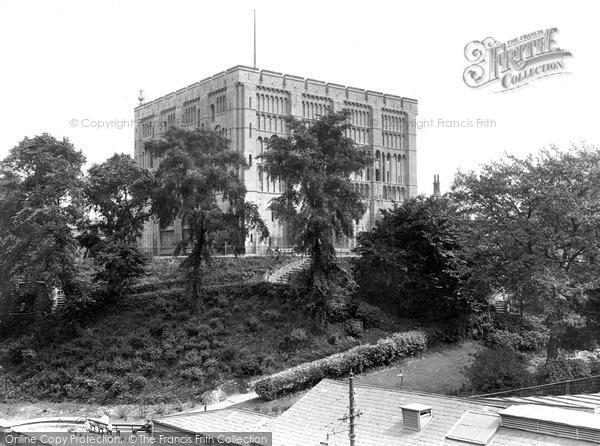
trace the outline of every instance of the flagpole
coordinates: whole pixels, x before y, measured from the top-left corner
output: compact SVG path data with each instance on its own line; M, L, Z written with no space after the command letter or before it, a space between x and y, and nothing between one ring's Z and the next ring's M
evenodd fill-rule
M254 28L254 58L253 65L255 69L256 67L256 10L253 10Z

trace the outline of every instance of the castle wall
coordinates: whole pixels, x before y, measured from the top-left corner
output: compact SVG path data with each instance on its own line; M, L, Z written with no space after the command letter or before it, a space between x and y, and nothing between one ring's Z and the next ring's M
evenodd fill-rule
M389 208L417 194L416 169L416 128L413 124L418 112L417 100L331 83L239 65L135 108L135 133L134 154L137 164L155 170L160 162L144 150L144 141L159 137L171 125L194 128L199 127L218 131L229 139L233 147L244 155L249 167L241 173L247 189L247 200L256 203L271 233L270 240L260 242L252 233L246 241L246 253L262 253L268 245L286 248L291 244L286 231L286 224L273 219L268 209L269 201L281 191L281 185L267 176L260 168L260 155L266 148L266 139L275 134L282 136L289 134L283 119L289 115L305 119L314 119L328 111L350 110L352 127L348 134L360 147L370 152L375 160L374 165L352 178L355 189L365 197L369 209L355 227L356 231L369 230L374 224L381 210ZM170 254L172 244L182 239L181 221L175 221L170 228L160 229L156 223L147 223L141 243L144 249L155 254ZM349 249L354 246L354 240L346 240L342 244Z

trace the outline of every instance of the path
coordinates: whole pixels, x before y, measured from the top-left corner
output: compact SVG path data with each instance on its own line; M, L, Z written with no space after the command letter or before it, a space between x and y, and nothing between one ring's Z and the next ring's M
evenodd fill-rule
M479 345L473 341L465 341L459 344L437 346L429 350L421 358L410 358L400 365L373 372L357 375L355 379L357 383L380 386L400 388L400 378L396 376L401 372L403 376L402 389L416 390L430 393L449 394L460 388L465 381L462 371L464 367L472 363L473 358L471 354L477 351Z

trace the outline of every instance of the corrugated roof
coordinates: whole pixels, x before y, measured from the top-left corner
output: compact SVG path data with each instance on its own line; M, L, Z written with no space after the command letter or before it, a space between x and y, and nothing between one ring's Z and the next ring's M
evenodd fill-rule
M508 407L517 404L532 404L569 409L573 409L595 413L600 413L600 393L593 394L564 395L550 396L538 396L520 397L516 396L508 397L495 397L477 398L473 400L486 404L490 404L497 405L501 407Z
M466 445L464 441L446 439L447 435L466 411L474 411L489 416L488 421L496 417L501 408L478 401L424 393L355 384L355 399L357 410L361 413L356 422L356 446L384 445L388 446L421 445ZM347 383L325 379L307 393L289 409L263 429L273 432L273 446L315 446L328 440L328 446L348 446L348 422L347 418L349 401ZM500 428L487 446L505 445L518 446L558 445L569 446L583 445L592 443L544 435L513 429ZM403 429L401 406L415 403L432 407L432 419L419 432ZM470 435L465 430L463 435Z
M273 421L273 417L249 410L241 409L226 408L218 410L196 412L192 413L171 415L155 419L154 423L177 429L183 432L198 434L210 432L247 432L268 431L264 427L267 422Z

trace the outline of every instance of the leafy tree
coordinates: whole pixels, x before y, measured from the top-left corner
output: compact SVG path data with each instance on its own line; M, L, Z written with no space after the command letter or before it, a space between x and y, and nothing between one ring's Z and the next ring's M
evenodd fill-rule
M477 259L473 273L497 289L506 289L520 311L544 316L550 335L547 348L548 359L556 358L560 340L567 329L585 325L583 314L589 290L598 289L598 256L600 249L600 149L586 145L564 151L554 147L523 158L508 156L503 160L483 166L481 173L458 173L453 188L453 198L472 219L465 237Z
M142 234L144 224L151 216L151 197L157 183L151 172L137 164L128 154L115 154L103 163L94 165L89 169L85 184L84 191L89 205L96 215L88 225L104 236L127 243L135 243Z
M66 139L58 140L46 133L32 138L26 138L11 150L9 154L0 164L4 175L0 204L0 276L3 286L7 286L17 277L22 277L26 280L44 281L49 286L62 287L67 297L67 305L80 310L90 302L89 288L90 284L78 269L78 244L72 232L82 216L82 167L86 158ZM77 317L79 310L73 312L72 317Z
M323 303L329 296L343 291L344 286L352 283L352 278L340 266L335 259L334 239L353 235L353 225L355 220L362 218L366 208L359 194L355 192L349 179L351 175L371 166L373 158L365 151L361 151L345 133L350 127L347 111L325 115L314 121L303 121L290 117L286 120L292 135L283 138L276 135L270 138L265 152L262 156L262 168L272 177L284 182L284 193L272 199L269 207L275 218L287 221L291 230L295 246L298 251L310 253L312 261L309 277L310 287L314 296Z
M464 223L456 212L456 206L447 198L425 197L419 196L392 210L382 210L382 217L371 231L358 234L356 251L361 256L356 263L356 277L362 293L377 303L396 310L401 315L442 319L456 317L472 309L475 303L469 300L469 294L462 293L467 262L460 240L461 229Z
M172 128L164 134L162 139L148 142L145 146L163 159L156 173L160 185L153 199L152 210L159 219L161 227L169 226L176 218L185 219L189 228L189 239L183 241L177 250L181 252L189 247L190 251L183 265L189 268L192 287L192 294L198 308L200 302L201 272L202 262L209 259L210 251L217 236L224 233L233 234L236 240L244 241L248 229L258 229L264 238L268 236L268 230L261 219L255 206L245 202L246 190L238 171L245 166L244 156L230 147L226 139L214 132L199 129L191 130Z
M82 233L78 238L101 268L95 278L107 283L109 293L114 296L120 294L130 281L142 273L147 258L138 249L137 242L142 234L144 224L151 216L151 196L157 184L151 172L137 165L129 155L115 154L103 163L91 166L85 181L84 192L88 208L92 211L89 216L81 225Z

